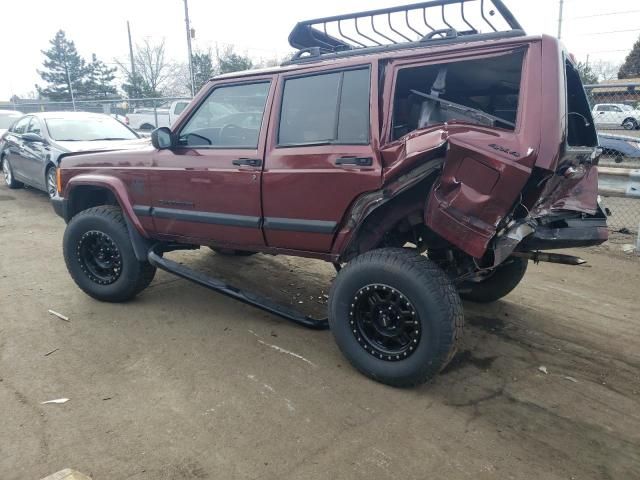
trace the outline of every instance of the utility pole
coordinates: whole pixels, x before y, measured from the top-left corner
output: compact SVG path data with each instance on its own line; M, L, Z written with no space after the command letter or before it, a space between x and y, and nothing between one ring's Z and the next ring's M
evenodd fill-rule
M559 6L558 25L558 29L557 38L561 40L562 34L562 30L563 12L563 8L564 0L559 0Z
M128 39L129 47L131 70L131 75L132 79L129 80L133 82L133 77L135 77L135 65L133 51L131 34L129 21L127 21L127 25Z
M189 16L188 9L188 0L184 0L186 31L187 38L188 54L189 66L191 93L192 97L195 96L195 86L192 57L191 32Z
M73 109L75 113L76 107L74 94L71 79L68 62L67 59L66 51L66 47L64 47L63 54L64 55L65 69L71 97Z

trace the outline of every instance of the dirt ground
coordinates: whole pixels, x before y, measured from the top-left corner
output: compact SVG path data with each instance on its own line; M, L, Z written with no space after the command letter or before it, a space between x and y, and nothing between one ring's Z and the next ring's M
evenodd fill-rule
M161 272L150 288L130 304L101 304L78 291L67 273L60 248L64 222L55 216L45 196L32 190L11 191L2 185L0 195L0 479L37 479L68 466L100 479L399 479L640 479L640 260L621 248L633 238L616 237L615 242L578 253L590 262L588 268L532 264L522 285L504 300L488 306L465 304L466 328L462 349L448 369L432 383L413 390L392 389L366 379L351 368L335 346L330 333L307 330ZM205 249L170 256L205 271L215 272L238 286L252 288L311 312L319 313L334 272L322 262L259 255L252 258L223 258ZM69 397L66 404L42 405L41 401ZM69 317L69 323L47 313L50 308Z

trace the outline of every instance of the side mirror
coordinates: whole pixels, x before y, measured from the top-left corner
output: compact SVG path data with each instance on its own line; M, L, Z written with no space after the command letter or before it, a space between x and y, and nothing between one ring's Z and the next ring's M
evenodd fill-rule
M160 149L168 149L174 146L173 135L171 131L168 127L161 127L154 130L151 134L151 138L152 144L155 148Z
M34 133L25 133L21 135L22 140L27 142L36 143L44 143L44 139L39 135Z

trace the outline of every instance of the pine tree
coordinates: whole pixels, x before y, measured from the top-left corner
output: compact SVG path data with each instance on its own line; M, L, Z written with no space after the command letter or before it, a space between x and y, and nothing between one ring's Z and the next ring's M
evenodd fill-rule
M54 101L71 101L71 88L76 98L82 98L85 94L85 85L89 71L85 62L78 53L73 41L67 39L64 30L59 30L50 42L51 46L48 50L41 50L46 58L43 63L44 69L37 72L46 83L46 87L36 86L39 94Z
M248 56L242 55L235 52L233 46L229 45L221 52L217 49L216 53L219 73L221 74L245 70L253 69L253 62Z
M113 84L115 77L116 68L111 68L98 59L96 55L92 53L92 60L88 67L89 72L87 81L85 87L85 94L90 98L112 98L117 97L117 92L116 88Z
M197 52L192 55L192 62L194 82L195 87L194 91L197 92L211 77L215 75L215 71L213 63L213 56L211 50L204 52ZM191 92L190 81L187 86L187 89Z
M640 37L634 45L631 51L626 58L624 63L621 67L618 73L618 78L621 79L635 78L640 77Z
M582 83L586 85L598 83L598 78L597 76L588 63L578 62L576 66L581 79Z
M122 84L122 88L128 98L150 98L159 96L148 84L141 75L136 73L132 74L130 72L126 72L126 82Z

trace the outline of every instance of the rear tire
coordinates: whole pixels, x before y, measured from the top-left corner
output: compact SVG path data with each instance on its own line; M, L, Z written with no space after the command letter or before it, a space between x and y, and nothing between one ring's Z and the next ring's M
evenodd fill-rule
M622 125L625 130L634 130L638 128L638 122L633 118L628 118L623 121Z
M15 179L9 160L4 155L2 159L1 158L3 176L6 184L10 189L16 189L21 188L25 185Z
M462 299L472 301L478 303L490 303L499 300L516 288L524 276L526 272L528 264L528 260L520 257L511 257L496 268L494 272L484 280L480 282L474 282L468 281L461 284L459 288L460 295Z
M140 262L136 257L130 239L125 219L120 208L115 206L100 206L84 210L72 218L64 232L63 245L64 257L68 270L78 287L91 297L108 302L124 302L134 297L150 284L157 269L147 262Z
M364 253L347 264L338 274L331 289L329 301L329 321L331 330L340 349L355 368L365 375L379 382L396 387L412 387L428 381L446 366L456 352L463 328L463 312L460 298L449 278L434 262L409 249L395 248L383 248Z

